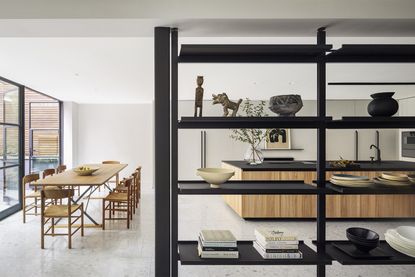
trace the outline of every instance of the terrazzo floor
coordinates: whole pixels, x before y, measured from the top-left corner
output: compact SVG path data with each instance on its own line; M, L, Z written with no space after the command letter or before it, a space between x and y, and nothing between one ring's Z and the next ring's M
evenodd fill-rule
M31 216L26 224L22 223L21 213L16 214L0 222L0 277L33 277L40 276L49 277L118 276L128 277L133 276L154 276L154 193L150 191L142 194L141 206L134 217L131 229L127 230L124 222L108 224L107 230L95 229L87 229L83 238L77 233L73 239L73 249L68 251L66 237L46 237L46 250L40 250L40 218ZM217 228L230 229L238 239L254 239L253 230L259 226L277 226L294 231L309 244L316 237L316 223L311 221L246 221L238 217L223 201L220 196L181 196L179 200L179 239L196 239L200 228ZM239 277L272 276L297 277L316 276L315 266L179 266L179 277L210 277L214 276ZM327 268L327 276L343 276L347 277L368 276L384 277L415 276L415 266L342 266L335 263ZM372 222L330 221L327 225L327 239L345 239L344 231L347 227L354 226L368 227L382 234L389 228L401 225L415 225L415 220L409 221L384 221ZM89 210L96 218L100 218L100 200L92 200Z

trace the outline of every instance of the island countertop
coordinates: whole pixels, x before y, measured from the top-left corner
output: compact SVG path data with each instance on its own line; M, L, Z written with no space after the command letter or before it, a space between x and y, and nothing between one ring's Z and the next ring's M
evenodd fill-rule
M243 161L221 161L235 167L237 167L244 171L316 171L316 161L307 161L295 160L293 161L265 161L259 165L250 165ZM379 163L375 162L371 163L370 161L362 161L358 162L359 167L340 168L333 167L329 165L328 161L326 165L327 171L415 171L415 162L399 161L392 161L386 160Z

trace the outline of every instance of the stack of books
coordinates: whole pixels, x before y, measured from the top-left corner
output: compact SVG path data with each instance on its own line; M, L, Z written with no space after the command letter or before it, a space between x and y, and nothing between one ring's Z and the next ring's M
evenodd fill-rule
M295 235L287 234L286 232L275 229L271 229L259 228L255 230L255 235L256 239L253 243L253 246L264 259L302 259L302 254L299 250L299 242Z
M228 230L202 230L199 234L198 253L201 258L229 259L237 259L239 256L239 254L237 246L237 242L233 234Z

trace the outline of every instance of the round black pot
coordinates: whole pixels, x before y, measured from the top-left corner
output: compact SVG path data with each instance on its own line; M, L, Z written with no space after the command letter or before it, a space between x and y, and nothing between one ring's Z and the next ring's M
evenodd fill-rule
M382 93L377 93L370 95L373 99L369 104L367 109L369 114L374 117L389 117L393 115L398 111L399 107L399 106L398 102L394 99L391 97L396 93L394 92L380 92Z

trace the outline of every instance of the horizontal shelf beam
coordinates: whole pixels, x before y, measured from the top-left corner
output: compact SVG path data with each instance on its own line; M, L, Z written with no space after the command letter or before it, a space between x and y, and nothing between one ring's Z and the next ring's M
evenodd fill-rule
M303 254L303 259L263 259L259 253L254 249L252 241L239 241L237 242L239 254L239 259L203 259L198 256L197 243L196 241L178 241L180 261L182 265L318 265L316 264L329 265L332 263L331 259L326 255L319 255L302 241L299 242L299 249Z
M328 117L321 119L317 117L182 117L178 124L179 129L221 129L244 128L288 128L311 129L323 128L332 129L362 129L385 128L393 129L404 128L415 128L415 117L405 116L403 117L344 117L339 120L334 120L330 117Z
M390 186L391 187L376 186L364 188L359 188L343 187L334 185L329 182L327 183L326 184L326 188L333 191L334 193L332 194L336 194L359 195L374 195L376 194L380 195L393 194L399 195L406 194L415 194L415 185L411 186L398 187L394 187Z
M179 63L266 63L316 63L321 55L323 55L333 47L330 45L299 44L293 45L282 45L262 44L258 45L254 44L209 44L205 45L201 44L194 45L190 44L182 44L179 59Z
M298 128L311 129L321 127L327 119L331 119L332 118L321 119L317 117L182 117L177 126L182 129L221 129L244 128Z
M266 194L307 194L316 195L324 192L325 190L305 183L300 181L229 181L221 185L221 188L211 188L209 184L204 181L178 181L179 194L198 195L202 194L227 195L234 194L238 195L245 194L251 195Z
M361 129L384 128L392 129L405 128L415 128L415 117L411 117L406 117L343 117L342 120L330 120L325 123L327 123L326 127L329 129Z

